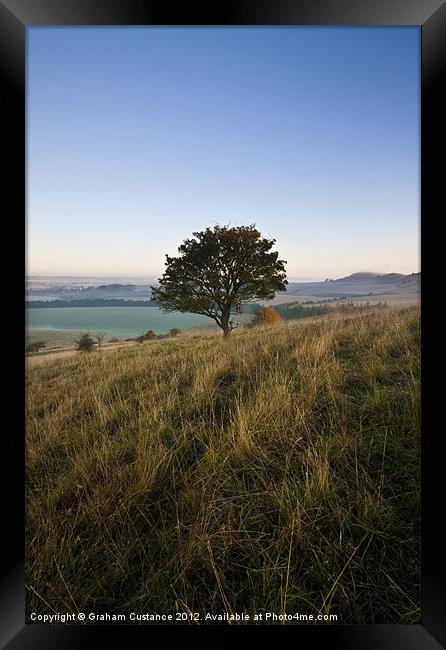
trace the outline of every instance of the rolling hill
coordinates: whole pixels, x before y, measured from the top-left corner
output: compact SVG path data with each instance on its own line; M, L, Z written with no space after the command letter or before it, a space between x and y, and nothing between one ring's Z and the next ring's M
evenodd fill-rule
M393 273L383 274L362 272L358 272L346 277L334 280L329 279L324 282L312 282L298 283L290 282L287 289L287 294L292 295L308 295L324 297L330 297L339 295L352 296L374 294L381 295L385 294L388 295L406 293L408 294L420 292L421 279L421 273L416 273L408 275Z

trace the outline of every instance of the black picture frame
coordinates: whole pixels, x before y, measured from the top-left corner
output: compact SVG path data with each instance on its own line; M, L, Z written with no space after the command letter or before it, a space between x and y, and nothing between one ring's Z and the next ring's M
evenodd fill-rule
M201 10L188 4L178 8L166 3L138 0L0 0L0 66L3 85L2 106L6 113L3 122L2 137L4 168L2 191L4 251L16 251L6 269L11 296L15 296L17 320L13 332L7 332L7 346L12 353L3 400L3 409L10 417L11 424L3 427L3 463L10 471L4 472L2 554L0 643L9 649L98 647L107 634L124 647L133 648L163 642L174 632L181 635L181 642L210 643L217 646L234 642L236 636L252 643L260 637L265 642L288 642L304 648L317 643L324 647L387 650L434 650L446 642L445 544L440 533L442 520L442 495L445 449L442 422L442 355L445 337L434 305L438 298L434 284L442 272L442 252L437 231L444 213L446 153L445 130L446 103L444 99L446 56L446 2L442 0L271 0L222 3L212 8L210 3ZM400 25L416 25L421 27L421 245L423 265L422 292L422 625L395 625L244 626L202 627L25 625L24 518L24 483L23 388L24 366L22 350L24 323L22 295L25 261L23 250L25 204L25 54L26 28L38 25Z

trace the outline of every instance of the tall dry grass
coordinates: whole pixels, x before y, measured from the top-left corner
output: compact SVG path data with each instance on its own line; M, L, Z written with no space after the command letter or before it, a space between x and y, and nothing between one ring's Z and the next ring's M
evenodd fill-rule
M27 378L27 611L51 613L57 611L158 612L280 612L336 613L340 623L419 623L419 310L413 307L381 310L356 317L338 315L267 329L234 332L230 337L188 337L118 350L77 356L29 369Z

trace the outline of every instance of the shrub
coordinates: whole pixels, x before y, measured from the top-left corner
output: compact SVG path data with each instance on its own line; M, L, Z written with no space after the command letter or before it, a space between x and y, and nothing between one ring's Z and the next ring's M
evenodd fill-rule
M90 334L91 333L81 333L79 337L75 340L76 346L76 350L83 352L90 352L93 348L95 344L94 340Z
M25 352L30 353L38 353L41 348L45 348L47 344L43 341L35 341L27 344L25 348Z
M169 333L170 337L175 337L181 334L181 330L176 328L173 328L169 330Z
M157 337L156 333L152 330L150 330L145 333L139 336L134 339L135 340L139 343L144 343L142 342L148 341L155 340Z
M271 307L261 307L256 313L253 319L249 325L252 327L270 325L280 325L284 322L282 317L276 310Z

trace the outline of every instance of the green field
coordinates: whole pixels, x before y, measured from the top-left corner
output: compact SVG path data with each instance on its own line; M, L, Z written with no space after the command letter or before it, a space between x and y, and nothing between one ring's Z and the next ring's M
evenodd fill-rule
M177 312L165 312L156 307L75 307L71 308L46 308L28 309L26 314L28 331L37 334L37 330L44 330L68 331L75 333L82 331L105 331L109 336L128 337L137 336L151 329L158 334L167 332L170 328L177 328L184 329L192 326L205 324L210 321L207 317L194 314L184 314Z
M116 337L123 339L138 336L151 329L158 334L166 333L172 328L178 328L184 331L218 330L217 325L208 317L192 314L173 312L165 312L155 307L77 307L72 308L55 308L27 309L27 328L26 335L29 342L40 340L46 341L46 349L73 346L75 340L81 332L91 332L102 331L106 333L105 342ZM240 325L248 321L252 316L242 315L236 318Z
M26 583L28 612L85 611L122 613L139 612L284 613L337 614L339 623L420 623L419 469L420 349L419 308L380 309L359 315L338 314L257 330L237 330L225 341L221 335L191 336L65 358L27 369Z

